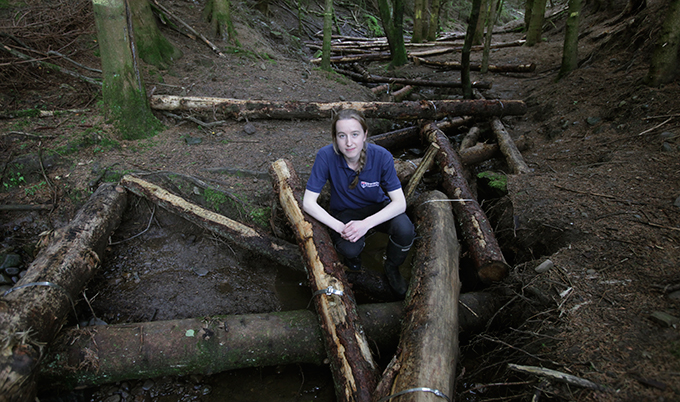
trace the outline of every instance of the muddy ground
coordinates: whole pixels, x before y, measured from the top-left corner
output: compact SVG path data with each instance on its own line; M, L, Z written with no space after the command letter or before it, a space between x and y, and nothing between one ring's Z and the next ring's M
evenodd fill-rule
M536 63L535 73L473 74L471 79L492 82L492 90L482 91L487 98L524 100L530 109L524 116L502 118L513 138L525 137L529 146L522 154L533 172L508 178L508 196L483 202L512 270L510 277L492 289L510 300L482 334L464 334L456 399L469 401L528 400L537 392L546 400L613 401L670 401L680 399L680 334L675 323L656 320L659 311L680 318L680 252L680 159L680 87L677 81L658 89L642 85L665 6L651 1L641 15L613 23L624 4L614 3L608 12L585 9L581 25L580 68L558 82L564 20L556 17L539 46L502 48L491 52L491 64ZM2 63L0 149L3 166L1 197L3 205L51 205L47 210L2 212L2 248L21 256L23 269L30 263L39 233L65 225L100 182L117 181L125 173L139 173L189 197L198 192L196 200L246 223L271 230L270 219L274 199L271 183L264 173L273 161L286 157L301 174L310 170L316 150L330 141L328 121L228 121L208 128L177 116L156 114L168 129L151 138L133 141L121 140L98 109L99 90L67 75L23 64L2 53ZM96 317L110 324L225 314L237 314L306 308L309 294L303 278L225 242L139 199L134 199L106 254L104 265L86 291ZM167 71L143 66L148 93L276 100L339 101L383 100L366 87L307 63L314 50L297 46L289 34L297 29L295 14L283 3L271 5L272 14L265 18L244 4L235 8L241 50L219 57L203 44L165 27L162 33L184 53ZM334 400L329 374L315 367L288 365L211 375L136 381L80 391L68 397L80 400ZM76 10L86 9L73 30L80 30L74 42L54 38L61 52L71 52L80 63L98 68L94 25L86 19L88 2L73 2ZM508 371L507 363L543 366L581 377L610 388L611 392L593 391ZM390 72L385 62L366 65L375 74L459 81L459 73L410 64ZM175 0L163 3L199 31L209 32L199 17L204 2ZM34 109L53 110L79 109L52 117L9 118L7 111ZM410 99L457 98L457 90L424 87ZM472 172L508 170L502 159L470 167ZM393 122L371 121L372 135L401 126ZM342 26L343 34L355 36L363 32L348 18ZM521 33L494 34L494 41L507 42L523 38ZM419 191L438 187L437 174L432 171ZM86 321L94 316L81 299L78 321ZM423 149L395 150L395 157L416 157ZM540 275L533 269L548 258L555 266ZM214 190L211 197L190 178L199 178ZM320 30L320 23L309 20L306 31ZM436 60L459 60L460 55L451 53ZM477 122L491 142L486 120ZM226 173L225 168L247 171L243 176ZM468 127L448 134L457 141ZM476 283L463 283L463 290L480 289ZM2 29L17 34L25 32L5 24ZM25 41L38 44L43 37L36 34ZM364 258L380 261L378 250ZM210 123L211 116L196 116ZM230 44L214 39L226 49Z

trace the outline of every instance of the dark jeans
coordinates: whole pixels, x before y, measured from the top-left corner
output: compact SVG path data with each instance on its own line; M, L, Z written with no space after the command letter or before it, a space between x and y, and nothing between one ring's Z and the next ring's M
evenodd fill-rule
M375 230L388 234L393 242L400 246L407 247L411 245L415 237L414 226L406 214L403 213L375 227ZM354 220L361 220L376 213L389 204L389 200L382 204L377 204L357 209L348 209L341 211L330 211L332 216L344 223ZM331 230L330 233L336 249L339 253L348 258L353 258L358 257L365 245L365 235L353 243L343 239L339 233Z

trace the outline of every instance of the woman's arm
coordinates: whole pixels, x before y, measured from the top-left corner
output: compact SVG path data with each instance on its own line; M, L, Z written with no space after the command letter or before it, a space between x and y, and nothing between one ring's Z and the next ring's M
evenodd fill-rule
M402 188L398 188L398 189L388 192L388 195L391 200L391 202L381 210L374 214L360 221L351 221L346 224L344 229L341 233L343 238L352 242L354 242L363 236L372 228L395 217L400 214L405 212L406 208L406 200Z
M323 208L318 203L319 194L306 189L303 198L303 210L319 221L338 233L342 233L345 228L345 224L333 217Z

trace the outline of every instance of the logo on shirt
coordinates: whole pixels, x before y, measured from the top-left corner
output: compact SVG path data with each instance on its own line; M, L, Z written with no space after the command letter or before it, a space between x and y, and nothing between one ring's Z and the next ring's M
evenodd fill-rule
M371 182L361 181L360 184L361 188L366 188L379 187L379 182Z

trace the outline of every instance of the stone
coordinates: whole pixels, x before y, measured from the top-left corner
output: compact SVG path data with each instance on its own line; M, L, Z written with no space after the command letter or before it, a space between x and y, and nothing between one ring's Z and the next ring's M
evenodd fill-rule
M588 117L586 120L587 124L591 126L593 126L601 122L602 119L598 117Z
M537 266L534 270L538 273L542 273L546 272L551 269L554 265L554 263L549 259L547 259L547 260Z
M21 257L17 254L16 254L11 253L6 255L1 268L3 269L9 267L19 267L21 263Z
M656 312L651 313L649 317L654 322L663 327L675 327L680 321L678 318L667 313L659 311L654 311Z
M244 127L243 131L247 134L250 135L252 135L256 133L257 131L256 127L251 123L247 123Z

